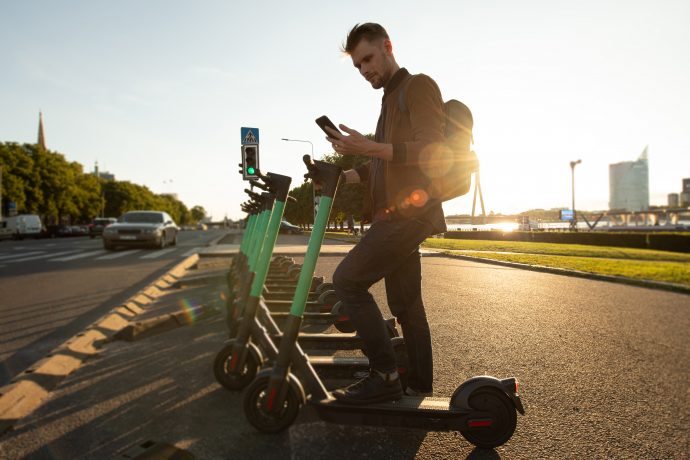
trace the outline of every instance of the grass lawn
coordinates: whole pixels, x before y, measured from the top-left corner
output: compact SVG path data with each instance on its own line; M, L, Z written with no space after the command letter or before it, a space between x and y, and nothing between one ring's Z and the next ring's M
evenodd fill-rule
M458 253L474 257L581 271L585 272L673 283L690 287L690 254L665 251L597 246L545 243L471 240L430 238L423 243L423 247L450 253ZM360 238L340 233L327 233L326 237L336 238L342 241L357 242Z
M432 249L438 249L444 252L457 252L475 257L512 262L575 270L586 272L673 283L690 287L690 254L651 250L596 246L544 243L512 242L429 238L422 246Z

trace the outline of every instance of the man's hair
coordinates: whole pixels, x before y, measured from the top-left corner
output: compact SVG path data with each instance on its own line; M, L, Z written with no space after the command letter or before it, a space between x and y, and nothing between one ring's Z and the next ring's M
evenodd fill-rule
M345 43L341 46L343 53L351 54L357 46L363 39L372 42L381 39L389 39L388 33L386 31L380 24L374 23L364 23L362 24L357 24L352 28L348 34Z

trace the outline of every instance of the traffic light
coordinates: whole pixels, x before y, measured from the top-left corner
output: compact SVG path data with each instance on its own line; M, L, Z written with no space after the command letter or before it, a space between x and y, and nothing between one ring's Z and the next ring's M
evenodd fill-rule
M243 179L245 180L258 178L259 164L259 145L242 145L242 169Z

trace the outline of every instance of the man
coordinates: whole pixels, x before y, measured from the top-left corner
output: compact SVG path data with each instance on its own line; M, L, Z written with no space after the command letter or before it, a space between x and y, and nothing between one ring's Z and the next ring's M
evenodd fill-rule
M433 365L430 333L421 294L421 268L419 246L428 236L446 231L444 215L440 202L430 199L429 192L434 159L444 138L444 118L443 101L437 84L424 74L412 75L396 63L390 38L384 28L377 23L357 24L348 35L342 50L351 57L353 64L374 89L384 89L381 111L373 141L341 123L340 128L345 134L330 130L328 138L336 152L345 155L365 155L371 157L371 161L357 168L343 172L344 182L368 182L372 221L370 229L339 265L333 276L335 291L364 342L371 368L367 377L346 388L335 390L333 394L341 403L364 404L399 399L403 393L398 374L395 357L381 312L368 290L375 283L384 278L389 307L401 326L406 343L410 364L407 393L428 395L432 393Z

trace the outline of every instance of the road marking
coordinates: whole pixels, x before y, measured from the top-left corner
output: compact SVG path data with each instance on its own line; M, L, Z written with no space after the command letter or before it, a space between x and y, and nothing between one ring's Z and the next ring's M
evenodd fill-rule
M182 253L182 257L187 257L195 253L198 253L200 248L196 247L188 251L183 254Z
M0 256L0 260L4 260L14 258L24 257L41 254L45 253L45 251L34 251L32 252L24 253L20 254L16 254L3 256Z
M59 258L55 259L50 259L48 260L52 262L55 261L69 261L91 256L96 255L104 254L106 252L103 250L98 250L96 251L86 252L74 255Z
M133 249L135 250L127 250L120 252L113 253L105 256L95 258L97 259L95 260L110 260L115 259L129 255L138 252L142 251L138 249Z
M165 249L159 250L153 253L140 257L140 259L152 259L157 258L165 254L176 250L178 248L167 248L169 249Z
M38 256L26 257L19 259L8 261L8 263L14 263L34 260L43 259L51 257L63 255L72 254L76 251L72 250L68 250L70 251L66 251L55 253L43 254Z

